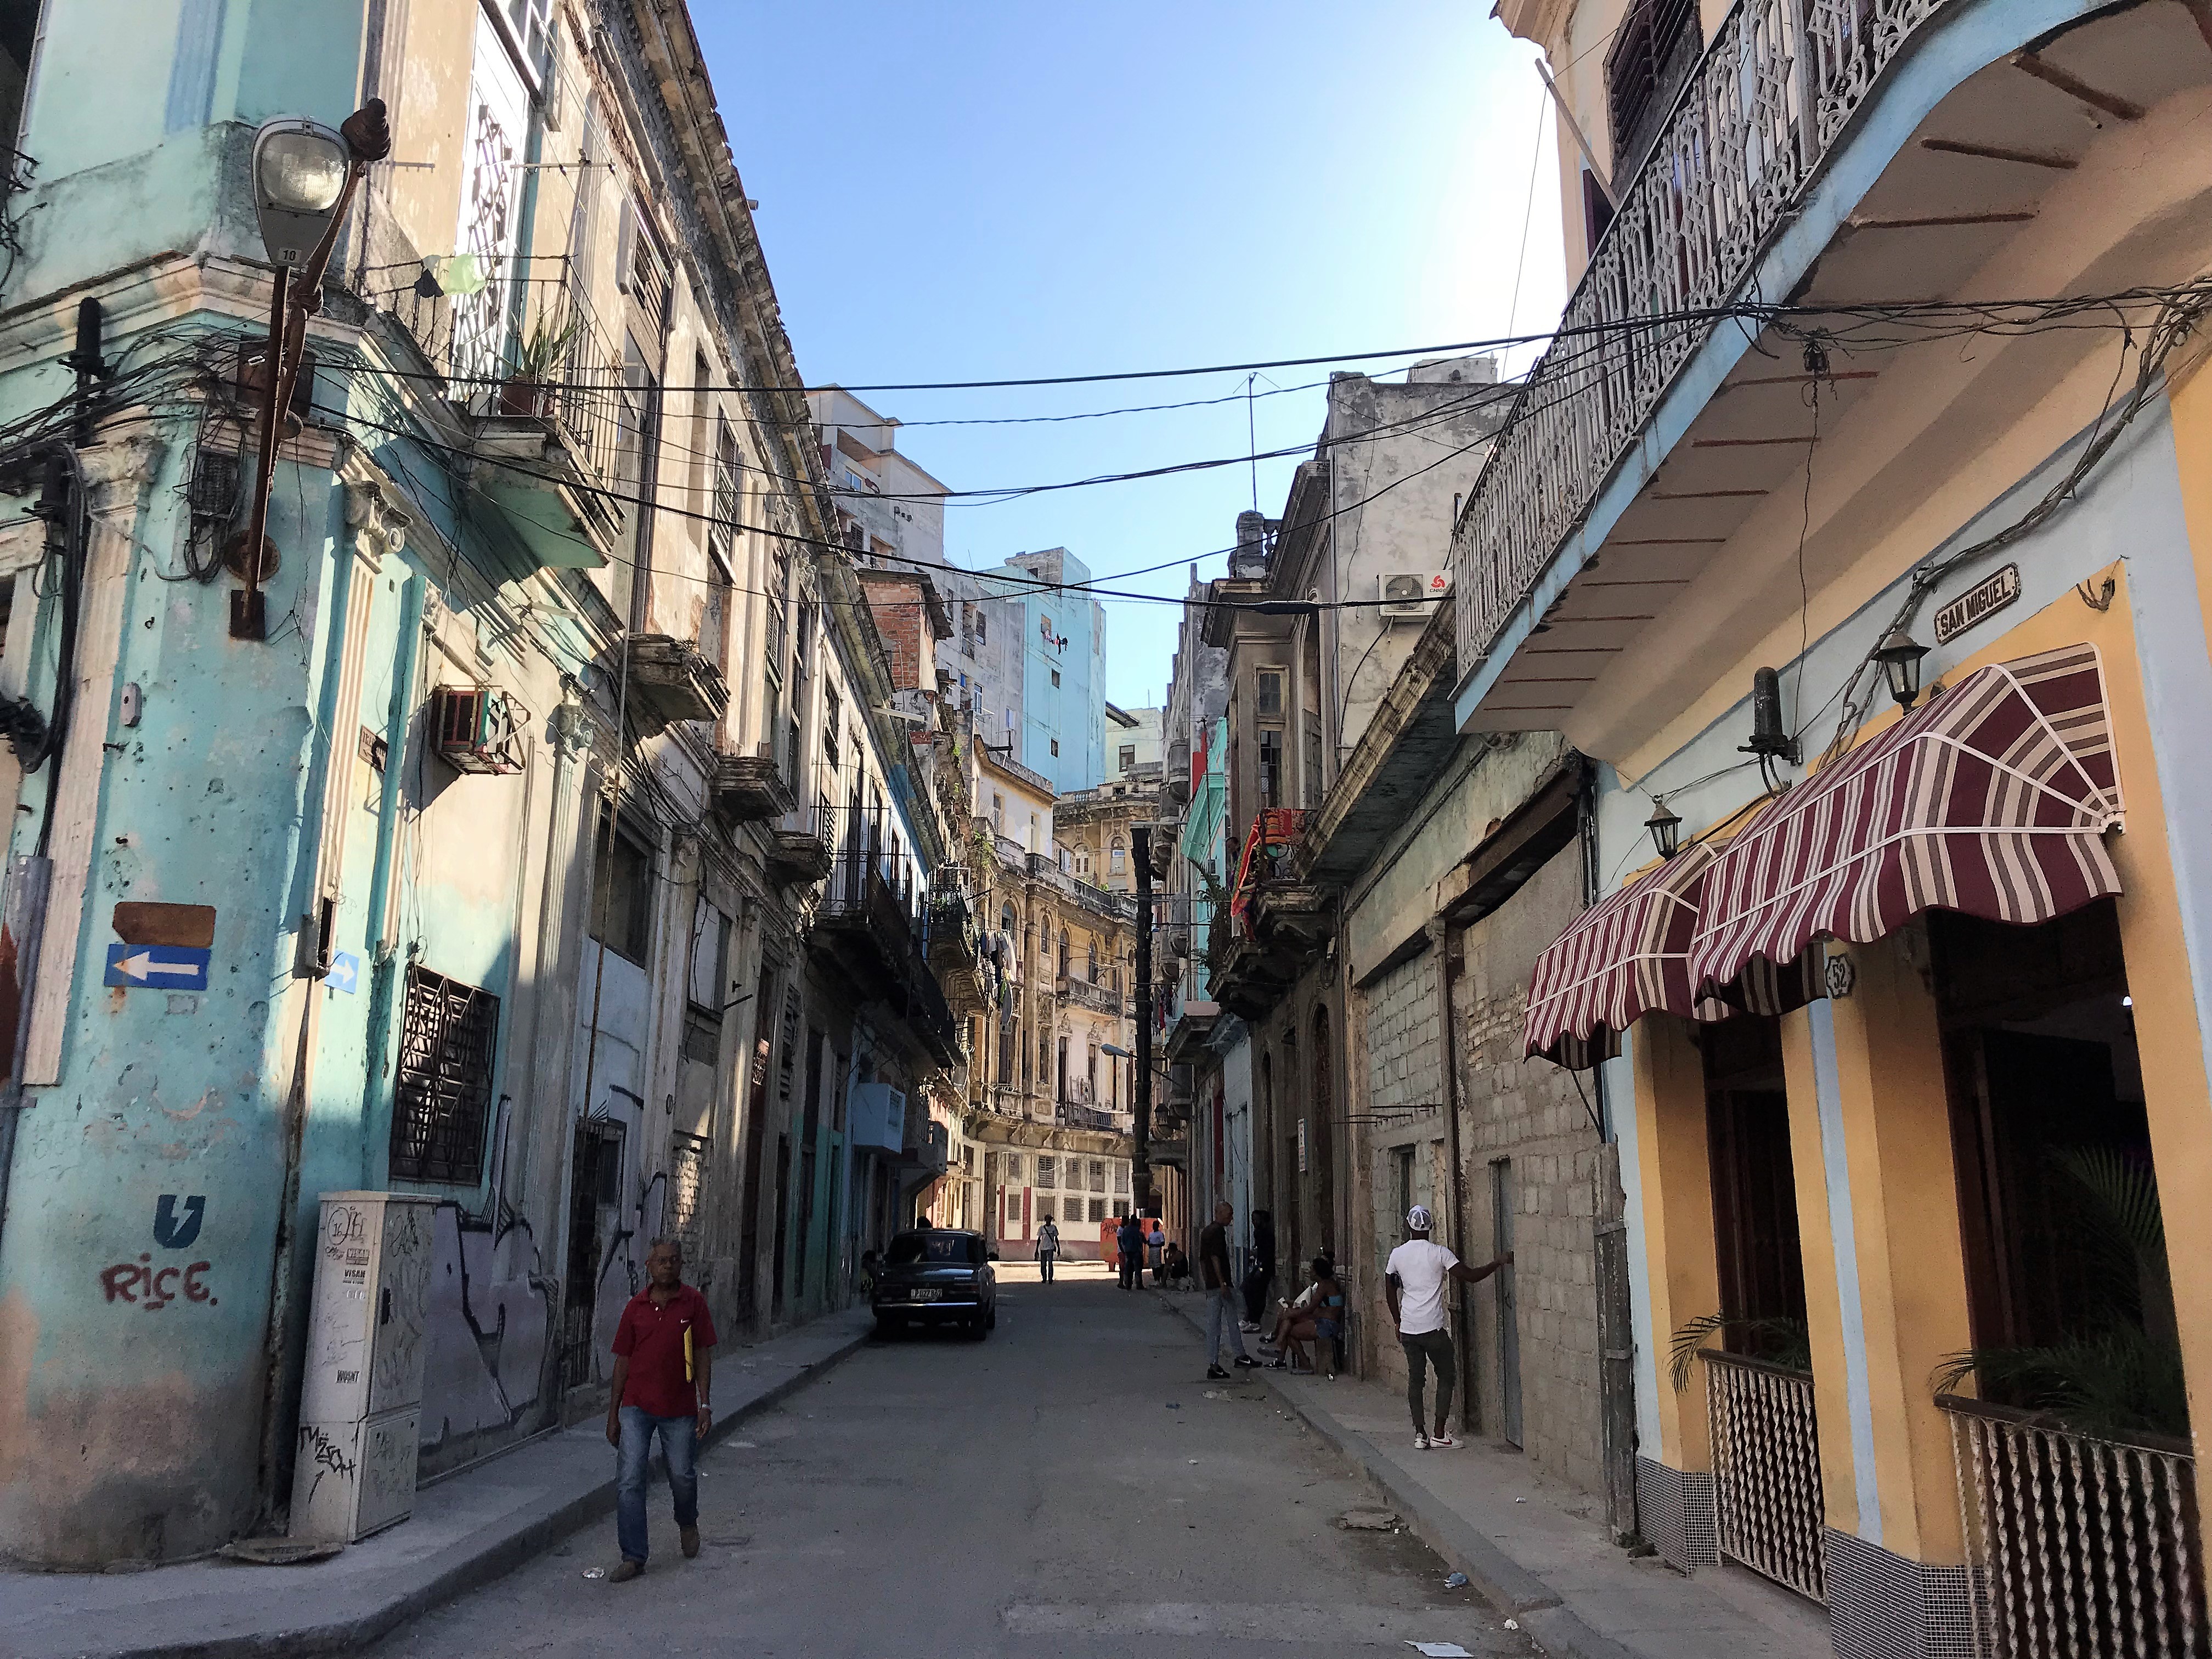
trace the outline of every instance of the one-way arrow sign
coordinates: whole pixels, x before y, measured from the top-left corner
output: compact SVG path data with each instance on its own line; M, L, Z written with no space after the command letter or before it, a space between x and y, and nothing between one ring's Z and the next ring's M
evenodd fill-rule
M175 991L196 991L207 989L211 951L170 945L112 944L107 946L105 985L131 988L159 988Z

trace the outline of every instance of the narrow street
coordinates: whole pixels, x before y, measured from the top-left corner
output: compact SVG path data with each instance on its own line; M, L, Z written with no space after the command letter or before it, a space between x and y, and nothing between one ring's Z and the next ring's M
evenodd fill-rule
M678 1553L665 1486L652 1493L653 1559L645 1579L617 1588L584 1574L617 1561L611 1517L580 1531L534 1562L400 1632L375 1650L386 1659L537 1655L594 1659L629 1651L829 1656L1144 1653L1148 1659L1395 1650L1412 1641L1456 1644L1474 1655L1534 1653L1467 1591L1445 1589L1446 1566L1411 1534L1340 1530L1334 1517L1372 1498L1338 1458L1287 1419L1263 1384L1206 1385L1196 1340L1149 1291L1124 1295L1097 1266L1081 1263L1047 1290L1026 1263L1003 1267L1000 1327L986 1341L927 1334L872 1343L822 1380L722 1440L702 1459L702 1556L688 1562Z

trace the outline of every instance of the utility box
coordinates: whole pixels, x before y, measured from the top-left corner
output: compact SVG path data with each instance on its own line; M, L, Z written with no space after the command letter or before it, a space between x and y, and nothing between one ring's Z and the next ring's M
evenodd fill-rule
M299 1417L289 1534L295 1538L353 1542L409 1517L414 1496L432 1263L434 1199L379 1191L323 1194L310 1326Z

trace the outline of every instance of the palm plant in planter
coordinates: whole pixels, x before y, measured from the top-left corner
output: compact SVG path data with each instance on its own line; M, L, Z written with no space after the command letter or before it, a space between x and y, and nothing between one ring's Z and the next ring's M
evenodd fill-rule
M1670 1378L1677 1393L1686 1391L1699 1351L1716 1336L1738 1338L1753 1352L1747 1356L1808 1374L1812 1369L1809 1329L1806 1321L1790 1316L1730 1317L1717 1313L1693 1317L1673 1332L1670 1338Z
M2153 1171L2112 1146L2053 1149L2048 1163L2076 1188L2077 1213L2100 1299L2058 1340L2045 1345L1969 1348L1945 1357L1932 1381L1937 1393L1953 1393L1971 1376L1984 1400L2048 1414L2070 1431L2105 1440L2144 1435L2185 1438L2189 1433L2186 1392L2177 1331L2160 1200Z
M507 372L500 386L500 408L502 415L541 419L550 416L561 370L573 346L584 331L584 319L571 307L563 306L556 309L542 309L528 333L520 339L508 357Z

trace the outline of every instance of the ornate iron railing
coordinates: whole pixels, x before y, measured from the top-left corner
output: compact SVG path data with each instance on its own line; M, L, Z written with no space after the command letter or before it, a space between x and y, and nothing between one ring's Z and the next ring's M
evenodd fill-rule
M1486 655L1562 541L1572 532L1680 368L1716 324L1682 313L1712 311L1735 297L1768 236L1787 216L1836 137L1913 30L1951 0L1740 0L1716 32L1641 169L1621 188L1619 209L1561 318L1560 334L1534 366L1487 459L1455 531L1453 552L1459 669L1463 676Z
M1721 1553L1815 1601L1826 1601L1823 1495L1811 1375L1739 1355L1704 1349L1699 1356L1705 1361L1717 1504L1718 1540Z
M2073 1655L2129 1656L2130 1659L2196 1659L2212 1647L2212 1626L2208 1626L2195 1462L2188 1444L2143 1437L2131 1443L2069 1432L2043 1417L1945 1395L1936 1401L1950 1417L1966 1548L1974 1568L1977 1651L1984 1659L2069 1659Z

